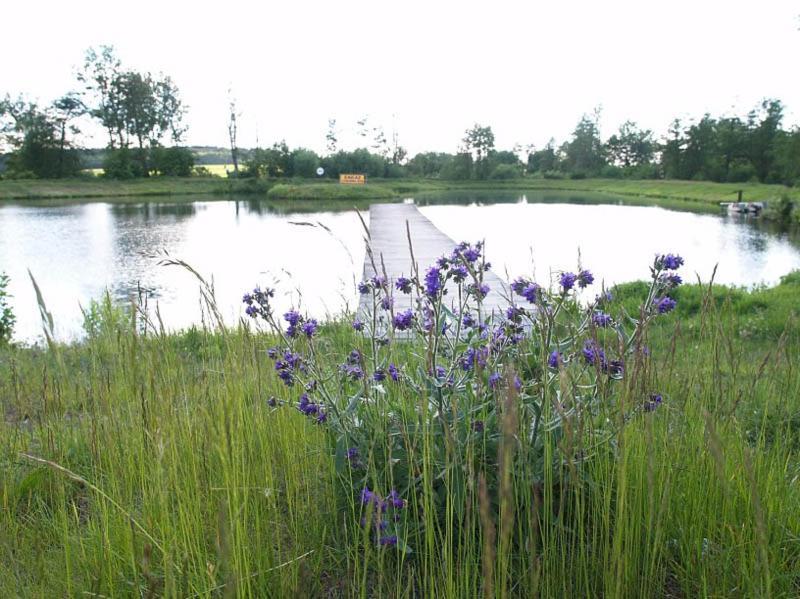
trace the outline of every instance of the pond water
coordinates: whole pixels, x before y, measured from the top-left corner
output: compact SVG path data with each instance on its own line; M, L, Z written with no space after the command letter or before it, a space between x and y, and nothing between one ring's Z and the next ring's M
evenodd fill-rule
M117 301L146 296L151 311L157 305L164 323L175 330L201 321L199 280L184 268L161 265L166 257L185 261L214 283L218 303L227 321L234 322L241 316L241 294L257 284L279 287L278 309L298 304L317 317L331 316L356 306L355 282L360 278L364 256L364 230L351 204L275 203L251 198L224 200L200 197L192 201L143 203L76 202L56 205L0 204L0 269L11 277L12 306L17 316L15 339L29 342L41 337L41 321L28 270L34 275L55 322L57 337L67 340L81 337L83 308L108 291ZM703 214L628 204L614 196L550 192L518 194L502 193L424 195L415 201L430 220L456 241L486 239L488 256L501 278L533 274L544 284L555 270L575 268L579 260L609 284L646 278L653 255L658 252L680 252L687 260L686 278L708 280L717 264L717 282L738 285L774 284L790 270L800 268L800 239L771 229L766 223L716 214ZM368 205L361 205L362 214L368 224Z

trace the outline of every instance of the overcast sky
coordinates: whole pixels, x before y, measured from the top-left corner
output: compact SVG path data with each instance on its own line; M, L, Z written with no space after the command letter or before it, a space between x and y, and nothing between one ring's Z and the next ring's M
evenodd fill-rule
M188 144L226 145L227 89L232 88L243 113L239 145L269 144L284 137L290 145L324 150L328 117L336 119L346 145L358 118L365 115L391 132L393 117L402 143L413 153L422 150L455 151L465 129L476 121L493 127L498 147L509 148L516 143L544 145L551 136L561 141L568 136L581 114L602 106L602 134L607 137L626 118L662 134L673 118L726 113L744 114L763 97L779 97L787 106L787 124L797 123L800 112L800 3L796 1L669 0L524 2L416 1L272 1L194 2L167 0L46 2L34 0L4 0L0 12L0 94L24 92L46 103L75 85L74 72L89 45L113 44L123 62L135 68L168 74L175 80L188 107Z

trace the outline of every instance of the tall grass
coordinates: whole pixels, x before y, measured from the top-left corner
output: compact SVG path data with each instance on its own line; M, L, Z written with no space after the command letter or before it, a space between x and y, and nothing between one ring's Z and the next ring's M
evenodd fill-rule
M13 348L0 352L0 398L5 416L0 426L0 590L2 596L60 596L547 597L791 597L800 593L800 499L797 452L800 447L800 339L793 313L799 288L794 276L776 289L745 292L695 286L680 289L678 317L661 321L647 333L652 360L628 371L616 400L631 405L644 389L658 389L665 399L655 410L627 412L610 443L596 445L578 420L542 433L534 443L519 428L524 416L512 384L498 398L497 436L460 431L464 439L449 439L436 419L425 415L431 404L410 386L386 386L368 445L360 448L361 466L373 488L401 479L407 466L417 483L399 522L409 541L409 548L380 546L360 520L372 518L352 488L326 429L292 407L297 395L282 385L265 353L277 340L247 326L165 335L107 306L82 344L45 349ZM318 337L320 360L335 364L353 348L369 343L342 321L323 326ZM397 343L392 355L412 368L425 362L409 344ZM642 289L633 284L616 290L621 303L639 301ZM558 404L546 402L544 420L551 421ZM403 464L394 453L400 447L408 457ZM480 464L494 464L494 472L481 471Z

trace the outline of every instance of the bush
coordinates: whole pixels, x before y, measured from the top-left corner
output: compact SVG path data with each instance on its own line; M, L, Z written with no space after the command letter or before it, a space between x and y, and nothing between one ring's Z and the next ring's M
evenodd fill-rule
M599 174L600 177L605 178L620 179L626 174L623 168L613 165L604 165Z
M158 174L165 176L186 177L191 176L194 165L194 155L190 149L181 147L172 147L168 148L160 147L151 148L150 155L150 168Z
M566 178L564 173L560 171L553 170L543 171L542 175L544 179L558 180L562 180Z
M502 163L497 165L491 173L489 178L495 180L508 180L520 178L522 174L519 167L515 165Z
M472 175L473 160L471 155L467 153L462 153L452 157L443 164L440 173L440 178L446 180L469 180Z
M106 151L102 165L104 177L123 180L147 176L146 155L146 151L137 149L133 150L129 148L110 148Z

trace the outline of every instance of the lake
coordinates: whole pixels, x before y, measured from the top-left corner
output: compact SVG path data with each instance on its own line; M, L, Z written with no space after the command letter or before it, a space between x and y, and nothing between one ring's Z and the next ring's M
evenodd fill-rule
M218 303L226 319L233 324L241 315L241 295L257 284L278 287L278 309L299 305L318 318L338 314L357 305L355 284L360 278L364 256L364 230L350 203L316 205L312 202L282 204L248 197L223 200L201 196L192 200L135 203L76 202L44 205L0 204L0 269L11 277L12 306L17 316L15 339L29 342L41 337L41 322L28 269L36 279L55 322L59 339L78 339L82 331L82 308L108 291L119 302L146 296L150 309L157 307L168 328L183 328L201 320L199 285L197 279L184 268L160 265L166 257L183 260L214 283ZM781 276L800 267L800 240L758 221L717 214L706 214L627 204L615 196L567 192L497 193L470 194L461 192L418 197L415 201L430 220L455 241L486 239L486 254L501 278L533 274L540 283L547 283L555 270L576 268L578 260L608 284L647 278L654 253L677 252L686 257L685 279L707 281L718 264L716 282L742 286L777 283ZM368 224L368 205L361 205L362 214Z

